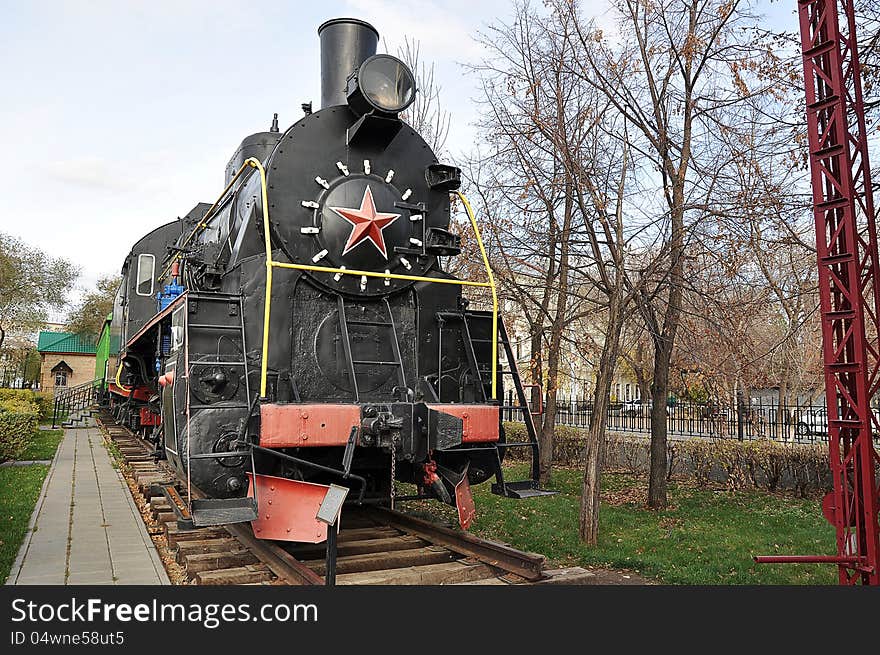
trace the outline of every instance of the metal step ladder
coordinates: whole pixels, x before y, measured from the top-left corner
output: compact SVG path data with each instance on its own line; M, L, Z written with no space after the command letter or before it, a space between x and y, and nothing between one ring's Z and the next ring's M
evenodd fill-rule
M443 329L447 322L461 322L463 329L461 336L465 352L470 367L476 374L475 386L476 396L483 402L488 402L491 394L491 381L488 386L482 380L481 368L483 368L478 360L474 344L482 342L491 343L490 339L473 339L468 319L468 312L460 311L443 311L437 313L439 338L440 355L438 359L438 388L437 392L438 398L442 398L442 388L443 370L442 355ZM491 361L489 367L491 370Z
M357 319L351 319L347 317L344 298L339 294L338 298L338 308L339 322L344 352L352 385L355 402L360 402L360 393L358 385L358 368L363 367L394 367L396 371L399 389L407 389L406 374L401 354L397 330L392 310L387 298L383 298L383 303L388 317L387 321L381 321ZM388 336L392 349L392 360L357 360L353 358L349 327L358 325L388 329Z
M214 331L220 333L238 333L241 345L240 352L241 359L231 360L225 359L218 353L215 357L189 362L187 373L191 380L195 367L219 365L241 369L244 382L246 400L251 398L249 379L247 372L245 331L243 320L243 305L241 296L230 294L189 292L187 303L224 303L227 307L231 306L236 307L237 321L230 314L228 323L195 323L187 322L187 340L194 330ZM188 487L189 509L184 516L178 515L178 521L181 526L189 522L194 528L242 522L249 522L257 519L257 503L255 498L194 499ZM232 452L208 452L192 453L187 450L187 468L191 460L204 459L217 459L229 457L250 457L250 450L243 450ZM191 410L209 409L216 410L230 410L253 409L248 402L217 405L211 404L192 403L192 398L188 397ZM172 507L178 508L176 503L172 501Z
M509 376L514 384L518 405L500 405L499 410L521 411L529 441L510 443L496 443L496 481L492 486L492 493L508 497L520 499L541 496L553 495L557 492L540 489L539 482L539 450L537 434L523 384L517 368L514 353L503 321L498 319L499 334L495 335L503 349L508 364L507 368L497 367L496 374L502 376ZM487 311L439 312L441 331L444 321L458 319L462 322L466 353L476 374L484 401L489 402L491 387L491 348L485 357L479 357L474 344L492 344L491 331L492 313ZM501 448L529 448L531 452L531 479L509 482L504 480L500 454ZM490 336L486 338L474 338L473 333L482 334L488 332Z

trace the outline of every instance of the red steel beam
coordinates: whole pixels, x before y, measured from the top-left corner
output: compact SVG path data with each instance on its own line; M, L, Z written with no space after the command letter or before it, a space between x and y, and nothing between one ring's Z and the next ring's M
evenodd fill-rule
M837 562L841 584L880 584L880 529L878 525L878 490L875 475L875 462L880 460L872 442L872 424L880 430L878 419L871 411L870 402L880 387L880 349L878 343L880 308L880 271L856 33L853 0L797 0L803 58L814 216L815 221L826 394L829 423L830 462L834 487L831 510L836 532L838 557L810 557L810 561ZM841 30L839 15L846 17L846 33ZM786 561L808 561L801 557Z
M754 558L756 562L761 563L825 563L848 564L855 565L859 564L859 559L853 557L827 556L803 556L791 555L789 556L759 556Z

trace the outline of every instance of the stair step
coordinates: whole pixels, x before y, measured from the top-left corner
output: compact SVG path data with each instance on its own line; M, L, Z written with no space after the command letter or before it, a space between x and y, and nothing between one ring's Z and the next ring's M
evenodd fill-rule
M193 499L191 502L193 526L204 527L243 522L249 522L257 519L257 508L256 501L252 498L233 498L229 499Z
M831 255L820 258L820 262L825 265L831 265L853 261L855 257L853 253L843 253L841 254Z
M492 484L492 494L501 495L511 498L523 499L534 497L556 495L556 491L543 490L537 487L537 483L533 480L523 480L525 481L506 482L503 490L498 483Z
M839 311L835 311L827 312L824 317L826 321L843 320L850 320L854 319L856 315L854 311L850 310L841 310Z
M474 343L492 343L492 339L473 338L470 340ZM499 339L498 343L505 346L509 346L510 342L505 340Z
M839 156L845 153L845 149L843 145L836 144L824 147L812 152L811 155L815 158L822 159L835 156Z
M839 208L847 205L850 200L846 197L841 197L833 197L819 203L815 206L819 209L824 210L835 208Z

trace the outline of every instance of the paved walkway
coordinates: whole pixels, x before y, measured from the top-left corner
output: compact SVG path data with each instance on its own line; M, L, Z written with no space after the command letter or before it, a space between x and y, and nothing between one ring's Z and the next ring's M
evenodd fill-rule
M144 585L169 584L169 580L122 476L113 466L99 430L95 428L67 429L54 459L33 515L30 528L6 584L107 584L127 584Z

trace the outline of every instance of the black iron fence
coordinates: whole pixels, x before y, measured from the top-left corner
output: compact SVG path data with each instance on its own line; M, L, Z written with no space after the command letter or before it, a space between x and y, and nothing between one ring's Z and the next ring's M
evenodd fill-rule
M828 423L825 405L782 404L753 401L737 406L728 406L712 403L675 402L666 405L666 418L668 434L674 438L704 437L747 440L768 439L780 441L806 443L827 442ZM634 401L611 402L604 418L607 430L640 433L651 433L651 402ZM555 424L587 428L593 415L593 405L590 399L581 399L559 396ZM504 419L511 421L522 421L520 409L504 409ZM515 405L512 395L504 405ZM874 409L875 414L880 419L880 409ZM880 434L875 434L875 439L880 438Z

